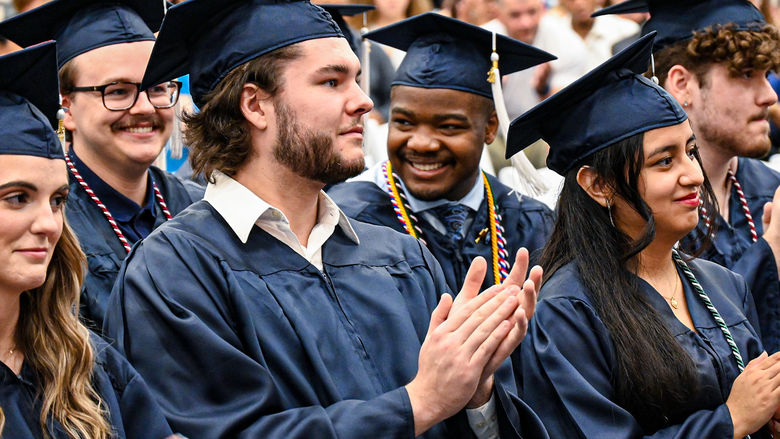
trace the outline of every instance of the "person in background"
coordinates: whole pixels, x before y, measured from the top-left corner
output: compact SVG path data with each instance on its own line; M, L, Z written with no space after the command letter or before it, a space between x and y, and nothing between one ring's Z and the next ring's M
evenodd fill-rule
M696 137L681 105L657 84L642 75L649 64L653 42L653 32L512 123L507 154L515 153L541 136L550 144L549 167L565 176L555 227L540 261L546 273L535 315L520 350L522 390L529 403L539 415L553 438L720 438L771 438L766 426L780 404L780 353L767 356L759 338L755 308L744 278L717 264L687 256L675 245L699 223L699 205L714 207L714 194L702 170Z
M612 56L612 46L627 37L638 33L640 28L636 22L622 18L610 15L595 17L590 17L599 7L596 0L560 0L560 4L566 13L562 16L552 16L557 29L567 29L576 33L582 40L587 48L586 69L589 70L602 63Z
M371 102L358 85L360 63L328 12L306 1L244 0L190 0L169 9L142 84L160 84L189 70L193 97L201 112L185 117L193 169L211 178L203 199L154 231L134 248L118 277L103 330L147 380L173 428L193 437L315 438L474 438L547 438L544 428L516 395L509 356L522 339L535 302L535 283L542 273L535 268L522 289L528 254L521 252L505 283L478 294L486 268L483 258L476 261L461 293L453 300L435 259L417 240L388 229L348 219L322 190L325 185L352 176L363 170L362 117L371 110ZM264 31L246 33L248 26Z
M584 42L572 30L555 26L554 19L546 15L546 8L543 0L498 0L498 17L481 27L487 30L508 36L556 55L558 59L532 68L506 75L503 81L504 97L510 119L514 119L540 102L580 77L586 73L586 57L587 52Z
M57 41L62 103L67 109L63 123L67 150L66 159L71 177L68 219L88 258L89 271L84 282L81 301L81 316L95 331L100 331L108 297L120 266L134 244L201 196L204 188L192 182L182 180L151 165L171 135L174 113L173 107L177 102L180 83L169 81L141 91L140 82L154 43L153 29L157 29L163 17L162 2L150 1L54 0L49 3L0 23L0 33L24 46L52 39Z
M376 9L367 13L368 27L371 30L386 26L397 22L432 10L434 4L429 0L372 0L365 3L374 5ZM383 45L383 48L391 60L394 68L397 68L404 56L404 52ZM359 16L349 20L353 27L358 29L362 27L362 17Z
M56 52L52 42L0 57L0 434L5 439L110 439L161 439L171 435L170 429L142 379L121 355L80 323L77 312L85 259L77 240L67 224L64 212L69 189L68 174L61 145L53 128L57 126L58 94Z

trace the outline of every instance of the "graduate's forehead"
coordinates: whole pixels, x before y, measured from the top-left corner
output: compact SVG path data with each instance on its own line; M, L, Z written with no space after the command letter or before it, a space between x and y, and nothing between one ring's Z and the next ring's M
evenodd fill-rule
M469 92L446 88L431 88L396 85L391 88L391 112L401 112L413 114L417 116L449 114L460 114L471 116L484 113L487 117L485 109L492 106L492 102L485 97Z
M341 37L327 37L308 40L294 44L300 55L289 63L288 67L292 74L341 73L356 76L360 73L360 64L359 60L350 47L346 39Z

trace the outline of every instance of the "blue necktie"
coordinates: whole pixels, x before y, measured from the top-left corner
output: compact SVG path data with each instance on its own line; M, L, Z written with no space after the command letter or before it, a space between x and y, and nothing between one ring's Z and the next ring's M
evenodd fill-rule
M443 223L446 229L446 236L451 244L455 246L459 246L464 237L463 232L463 226L467 216L468 211L466 207L457 203L450 203L435 208L436 215Z

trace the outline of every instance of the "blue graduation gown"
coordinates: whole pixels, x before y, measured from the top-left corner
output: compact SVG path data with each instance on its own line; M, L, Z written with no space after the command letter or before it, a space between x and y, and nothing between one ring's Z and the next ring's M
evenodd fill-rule
M88 270L82 288L80 303L80 317L90 328L100 333L106 309L106 304L121 264L127 253L102 212L72 175L70 175L70 192L65 212L69 224L78 238L82 249L87 256ZM204 188L194 182L183 180L153 166L149 168L153 179L162 193L171 214L175 215L193 202L203 197ZM166 218L156 201L155 228L164 222ZM132 246L132 240L126 235Z
M780 285L775 258L768 244L761 236L763 232L762 218L764 204L772 200L776 189L780 184L780 174L768 167L759 160L740 157L736 176L744 192L759 238L757 242L753 243L750 232L748 222L741 205L736 190L733 185L729 199L729 223L725 222L719 214L715 220L717 226L716 235L712 245L698 257L715 262L740 274L744 277L754 298L758 315L760 330L764 347L771 353L780 350ZM706 227L702 219L698 226L684 239L684 244L688 245L692 242L699 242L706 233Z
M91 341L96 353L93 381L93 386L103 401L108 415L109 423L115 433L114 439L161 439L171 435L171 431L160 409L142 378L118 352L97 336L92 334ZM0 405L5 416L5 426L2 432L3 439L43 439L39 420L42 400L37 394L40 390L35 372L24 362L19 378L4 364L0 363ZM60 424L52 420L49 434L52 439L70 439Z
M657 431L645 431L632 414L616 403L613 377L616 372L615 349L607 329L594 309L575 263L569 263L553 275L542 287L535 315L530 324L529 332L521 346L522 384L525 399L537 413L553 438L609 438L613 439L646 437L659 438L733 438L733 428L729 412L725 404L733 383L739 372L731 351L720 329L687 282L683 282L685 295L694 325L699 333L692 332L676 318L664 299L647 282L641 281L647 300L658 312L676 339L692 359L700 381L700 390L690 402L676 409L668 424ZM746 364L762 352L762 346L754 326L757 320L752 299L742 278L715 264L702 260L693 260L689 266L728 326ZM751 435L755 438L769 437L764 433Z
M554 221L552 211L542 203L534 199L524 196L519 200L514 194L510 194L511 189L489 174L488 177L499 212L502 216L502 223L509 256L508 261L511 267L518 249L525 246L534 257L542 249L550 235ZM423 230L423 238L443 269L447 283L452 291L460 291L470 264L477 255L485 257L490 267L492 260L491 246L489 234L485 235L479 242L475 242L481 231L489 226L487 199L483 199L478 211L459 248L451 249L446 237L434 229L422 215L417 215L419 227ZM368 223L387 226L405 234L402 225L395 214L388 194L372 182L363 181L341 183L329 189L328 194L348 216ZM484 282L483 289L494 284L493 273L490 268Z
M135 247L119 274L106 317L104 331L148 381L173 428L191 437L218 438L412 438L415 431L406 385L415 375L419 350L439 294L448 290L435 260L416 240L376 226L351 221L361 243L357 245L338 228L322 247L323 273L288 247L255 225L245 245L207 201L199 201L156 230ZM547 437L536 416L512 393L517 389L513 381L507 385L496 384L497 409L502 437ZM426 433L425 438L472 437L463 412Z

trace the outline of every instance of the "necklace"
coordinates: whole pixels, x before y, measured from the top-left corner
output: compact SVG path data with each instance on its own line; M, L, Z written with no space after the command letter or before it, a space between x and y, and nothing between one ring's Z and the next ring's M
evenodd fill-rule
M748 222L748 226L750 230L751 238L754 243L758 241L758 237L756 227L749 207L740 183L737 179L735 174L730 168L727 175L735 190L739 199L739 202L742 208L744 214ZM706 209L703 205L703 201L700 201L700 207L706 228L711 230L711 220Z
M481 172L488 206L489 228L479 234L478 241L489 232L492 257L492 271L495 284L500 284L505 280L509 273L508 253L506 249L506 241L504 237L504 230L501 224L501 217L496 208L491 187L485 173ZM407 233L420 240L423 244L427 245L422 236L422 231L418 225L418 221L407 206L408 201L405 195L399 188L397 184L398 177L393 172L390 160L382 164L382 172L385 179L385 187L397 218Z
M16 347L14 344L7 352L6 356L5 357L2 361L6 366L12 370L15 370L16 362Z
M675 278L675 283L673 291L673 293L671 297L667 297L659 292L669 303L670 305L673 309L677 309L679 308L679 304L676 298L678 287L677 283Z
M131 246L121 230L110 212L89 186L80 174L67 153L65 156L66 163L70 171L78 182L102 212L106 218L112 229L128 254L131 250ZM153 189L156 199L167 220L172 219L172 216L162 195L156 184L152 180Z

